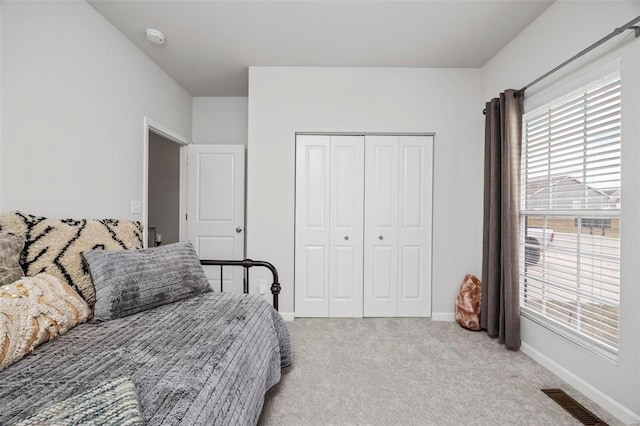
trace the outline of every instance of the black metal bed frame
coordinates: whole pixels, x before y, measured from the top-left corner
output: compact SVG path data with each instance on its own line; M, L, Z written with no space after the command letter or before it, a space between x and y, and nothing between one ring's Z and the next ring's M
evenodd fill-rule
M271 263L264 261L255 261L251 259L245 259L243 260L200 260L200 263L204 266L220 266L220 291L223 292L223 266L241 266L245 269L246 275L243 285L243 292L248 295L249 291L249 268L257 266L269 269L272 275L272 283L270 288L273 298L273 305L274 309L278 310L278 300L281 289L281 286L278 279L278 273L275 267Z

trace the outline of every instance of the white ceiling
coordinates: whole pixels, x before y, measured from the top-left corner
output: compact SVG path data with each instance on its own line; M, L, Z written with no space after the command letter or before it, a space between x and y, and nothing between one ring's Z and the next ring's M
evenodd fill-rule
M549 6L553 2L544 0L494 1L400 1L396 0L376 1L295 0L291 1L220 1L154 0L136 1L88 0L92 6L194 96L246 96L248 92L248 66L421 67L451 67L474 68L482 66ZM166 44L162 46L151 45L145 38L145 28L157 28L166 34Z

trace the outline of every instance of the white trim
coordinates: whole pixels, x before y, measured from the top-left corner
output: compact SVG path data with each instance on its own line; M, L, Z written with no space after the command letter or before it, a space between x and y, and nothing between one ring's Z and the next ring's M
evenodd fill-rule
M147 248L148 204L148 172L149 166L148 162L149 148L149 133L150 131L180 145L180 201L179 212L180 216L179 229L179 237L182 242L186 239L186 222L185 218L186 210L187 178L186 163L187 156L185 152L186 146L191 143L188 139L166 127L153 121L147 117L143 117L143 182L142 205L142 216L141 221L143 228L143 247Z
M286 322L290 322L294 321L295 315L293 312L280 312L280 314L284 320Z
M559 377L577 390L626 424L636 424L640 423L640 415L636 414L632 411L568 370L553 360L526 343L522 341L521 346L521 351L538 363Z
M180 202L179 211L179 241L187 241L187 206L188 164L188 154L187 149L188 145L182 145L180 149L180 184L179 204Z
M434 321L455 322L455 314L454 312L450 312L440 313L433 312L431 317L432 321Z

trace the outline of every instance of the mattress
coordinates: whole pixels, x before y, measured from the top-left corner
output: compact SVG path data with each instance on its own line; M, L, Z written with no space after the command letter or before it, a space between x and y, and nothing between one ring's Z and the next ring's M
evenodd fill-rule
M143 414L148 425L252 425L257 423L264 401L264 394L281 378L281 368L289 366L292 361L289 331L281 316L260 296L230 293L208 293L193 298L162 306L123 318L100 323L88 323L78 326L56 340L36 348L35 352L0 373L0 424L8 425L28 417L49 406L90 389L108 380L128 376L135 382Z

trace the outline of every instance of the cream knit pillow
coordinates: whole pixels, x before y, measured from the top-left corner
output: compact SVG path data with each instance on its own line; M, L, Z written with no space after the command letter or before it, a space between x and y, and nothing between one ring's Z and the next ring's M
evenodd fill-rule
M54 276L43 273L33 277L26 277L10 285L0 287L0 370L18 361L40 344L54 339L80 323L87 321L91 314L90 309L85 301L70 287Z

